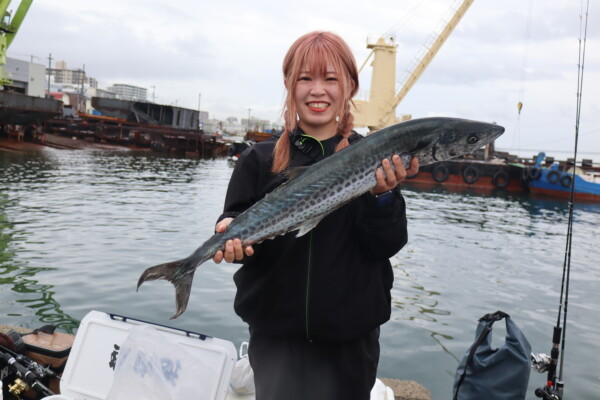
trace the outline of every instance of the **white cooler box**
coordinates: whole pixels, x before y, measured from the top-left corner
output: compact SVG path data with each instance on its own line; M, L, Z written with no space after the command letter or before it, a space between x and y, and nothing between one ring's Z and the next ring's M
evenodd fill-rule
M202 390L203 398L214 400L226 399L231 373L237 358L236 349L231 342L195 333L96 311L90 311L82 321L78 331L60 383L61 394L44 398L48 400L105 400L113 384L115 362L119 355L120 347L127 338L132 328L137 325L150 326L172 344L176 343L177 347L201 360L204 367L209 367L210 384L197 389Z

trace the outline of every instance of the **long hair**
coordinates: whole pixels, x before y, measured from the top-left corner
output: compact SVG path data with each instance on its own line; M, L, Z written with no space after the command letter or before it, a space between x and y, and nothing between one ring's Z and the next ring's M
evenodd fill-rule
M277 173L287 168L290 162L290 134L297 128L296 111L296 105L294 99L294 93L300 73L306 67L312 71L319 71L325 76L328 64L332 66L337 74L343 100L336 111L338 118L337 134L343 137L336 148L336 152L349 145L347 137L351 134L353 116L350 112L351 100L358 90L359 85L358 78L358 73L355 60L349 47L341 37L330 32L315 31L302 36L295 41L287 52L283 62L283 72L287 93L283 114L284 122L284 131L278 140L274 150L274 158L272 172Z

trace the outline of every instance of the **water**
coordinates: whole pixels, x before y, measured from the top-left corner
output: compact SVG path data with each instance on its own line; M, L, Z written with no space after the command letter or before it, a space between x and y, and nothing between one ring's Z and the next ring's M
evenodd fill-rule
M48 149L38 153L22 154L0 152L0 323L34 328L50 322L71 333L89 310L107 311L213 335L233 342L237 346L248 338L246 325L232 312L235 287L231 278L237 266L206 264L196 275L188 309L178 320L168 321L174 310L174 290L166 281L152 282L135 292L136 281L145 267L186 256L213 232L215 220L221 212L226 186L233 167L225 160L194 160L125 152L67 151ZM434 399L449 399L457 364L472 342L479 316L500 309L510 314L538 352L550 352L552 327L556 322L568 216L565 203L505 195L482 197L466 193L435 192L406 188L410 235L409 244L391 260L395 271L392 318L382 329L382 351L379 376L418 381L431 391ZM566 398L593 399L600 393L600 323L596 313L600 302L598 257L600 205L576 205L564 377ZM534 399L533 390L544 383L545 375L532 372L528 399ZM501 346L502 322L495 329L494 342Z

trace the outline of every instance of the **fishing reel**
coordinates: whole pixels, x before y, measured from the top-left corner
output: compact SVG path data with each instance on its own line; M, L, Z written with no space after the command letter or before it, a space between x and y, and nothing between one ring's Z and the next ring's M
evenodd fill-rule
M546 400L562 400L562 389L563 387L562 382L557 381L555 385L549 380L547 385L536 389L534 393L537 397ZM531 360L532 364L531 366L536 372L543 373L550 371L555 365L551 356L543 353L537 354L531 353Z
M532 368L536 370L539 373L544 373L548 371L552 362L551 357L546 354L542 353L536 355L536 354L531 353Z
M534 393L536 397L541 398L545 400L562 400L562 382L557 382L557 388L555 388L549 383L548 385L540 388L537 388Z
M27 391L30 390L30 386L25 382L19 378L17 378L13 383L8 385L8 389L11 394L18 398Z

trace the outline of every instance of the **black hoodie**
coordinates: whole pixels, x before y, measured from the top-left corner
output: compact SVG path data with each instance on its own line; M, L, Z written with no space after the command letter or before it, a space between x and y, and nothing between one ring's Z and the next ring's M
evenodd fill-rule
M407 243L405 202L397 187L390 203L378 206L375 197L367 193L343 206L326 217L310 232L299 238L292 232L254 245L255 255L243 259L243 265L234 275L237 291L234 306L236 312L256 334L301 337L311 340L352 340L365 335L388 320L391 312L391 290L393 283L393 273L389 259ZM285 181L284 177L271 172L275 139L258 143L246 150L237 162L228 187L223 214L218 219L237 216ZM291 138L292 167L310 165L332 154L340 139L338 135L321 143L297 130ZM363 138L355 133L350 139L351 144Z

